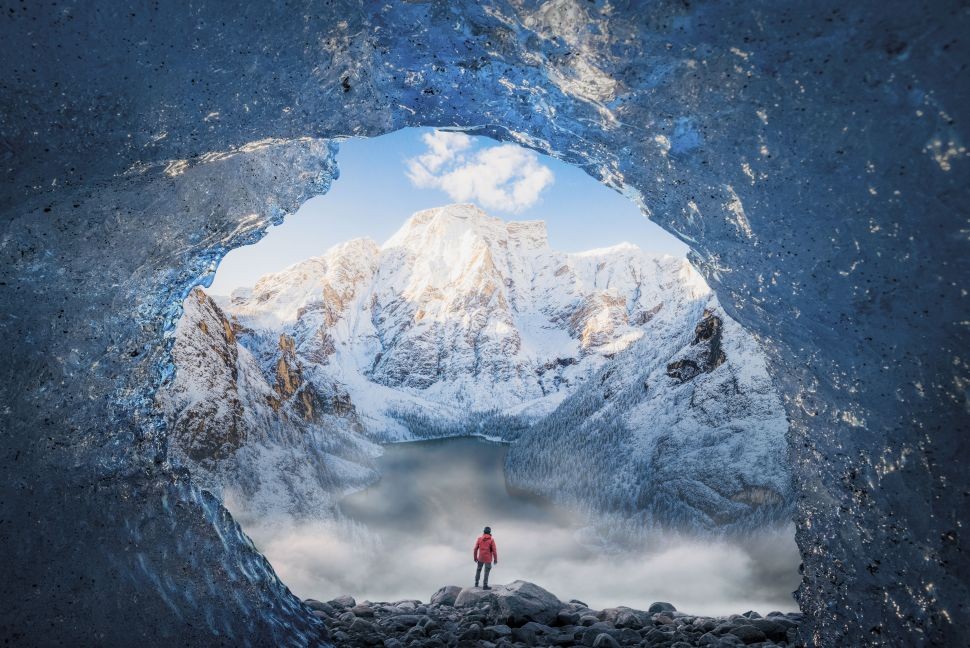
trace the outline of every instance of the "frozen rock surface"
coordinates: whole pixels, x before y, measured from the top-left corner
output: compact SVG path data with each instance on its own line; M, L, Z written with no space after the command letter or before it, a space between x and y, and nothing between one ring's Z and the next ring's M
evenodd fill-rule
M205 281L226 249L249 242L336 176L329 147L320 137L375 135L409 125L447 125L522 143L563 158L628 195L694 249L692 258L731 316L762 339L791 420L790 453L798 499L798 540L804 559L801 632L814 644L965 644L970 576L965 546L968 385L966 318L968 142L970 16L959 2L725 2L591 3L576 2L276 3L90 3L69 0L55 4L20 3L4 10L0 54L3 66L0 327L6 347L0 375L4 449L0 456L3 634L26 643L74 643L79 634L109 644L309 644L320 640L320 624L285 588L223 510L167 460L167 434L153 395L172 373L168 335L190 287Z
M382 247L367 239L349 241L240 289L220 306L199 287L190 294L174 335L175 378L158 394L169 421L169 448L190 467L196 480L215 493L231 493L233 513L324 515L339 495L375 479L370 463L378 443L457 435L486 435L511 442L507 474L514 484L595 512L617 541L616 522L636 536L660 526L681 531L748 531L790 519L792 499L786 453L787 419L755 340L723 312L705 282L686 260L644 253L630 243L576 254L558 253L547 244L544 222L506 222L470 205L451 205L415 213Z

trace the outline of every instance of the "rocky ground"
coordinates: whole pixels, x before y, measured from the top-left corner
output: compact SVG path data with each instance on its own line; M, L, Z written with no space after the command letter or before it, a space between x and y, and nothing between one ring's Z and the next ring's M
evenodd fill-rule
M309 599L305 601L314 614L327 622L331 641L338 646L361 646L450 648L459 647L585 646L595 648L615 648L622 646L685 648L696 646L798 646L796 631L802 614L773 612L764 617L755 612L725 617L705 617L682 613L669 603L656 602L646 611L623 607L594 610L581 601L562 602L554 595L533 583L517 581L507 585L497 585L487 591L480 588L443 587L431 597L430 603L407 600L390 603L358 602L348 595L326 602Z

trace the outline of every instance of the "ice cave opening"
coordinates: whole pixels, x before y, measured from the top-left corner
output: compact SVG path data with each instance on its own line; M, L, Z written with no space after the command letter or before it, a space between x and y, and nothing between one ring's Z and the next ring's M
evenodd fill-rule
M624 605L646 609L656 600L671 600L697 615L793 609L799 559L794 537L786 416L757 341L725 313L708 285L685 257L687 247L646 219L638 206L575 168L517 145L432 129L403 129L390 135L340 143L339 176L326 194L311 198L257 243L229 252L213 275L186 297L173 337L174 372L157 397L167 419L169 459L191 469L195 483L218 497L296 595L325 601L346 594L371 600L425 599L442 585L467 581L465 551L477 528L487 524L502 533L505 581L523 579L600 608Z
M229 250L254 241L335 179L335 140L350 136L376 136L407 127L442 127L520 144L565 161L626 196L692 249L692 260L726 315L700 313L687 346L717 361L711 341L734 321L758 339L790 425L788 450L801 570L799 640L810 645L963 645L970 627L970 564L965 555L968 369L967 290L968 84L970 13L960 2L658 2L360 2L250 3L77 3L10 6L0 26L3 68L0 323L6 344L0 384L0 537L5 558L0 635L21 644L186 645L316 645L328 636L325 625L284 585L220 501L169 457L170 435L155 397L178 375L171 359L183 303ZM703 357L677 357L662 368L669 380L706 381ZM521 464L550 484L570 484L534 453ZM582 411L634 396L625 390L606 398L608 379L596 398L575 404ZM692 513L663 505L657 513L675 518ZM650 398L658 383L647 380L636 398ZM749 489L737 505L766 495ZM573 370L556 362L552 376Z

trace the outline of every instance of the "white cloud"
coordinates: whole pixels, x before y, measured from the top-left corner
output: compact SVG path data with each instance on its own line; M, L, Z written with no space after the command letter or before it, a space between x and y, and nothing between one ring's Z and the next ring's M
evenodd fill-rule
M422 136L428 152L406 161L408 179L417 187L441 189L457 202L473 201L487 208L517 213L535 204L542 191L554 182L554 173L541 163L535 153L513 144L506 144L488 147L474 152L469 151L473 144L472 138L462 133L435 131Z

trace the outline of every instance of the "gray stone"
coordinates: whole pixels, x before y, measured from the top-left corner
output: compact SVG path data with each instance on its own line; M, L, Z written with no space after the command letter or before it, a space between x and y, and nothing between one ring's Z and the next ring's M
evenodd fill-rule
M458 636L462 640L478 640L482 635L482 628L478 623L473 623Z
M423 617L412 614L401 614L399 615L390 616L380 620L379 623L381 626L393 631L399 631L416 626L421 621Z
M349 626L349 631L350 631L356 634L374 632L376 628L374 624L362 618L355 618Z
M716 646L720 647L728 647L741 646L745 645L743 641L736 636L731 634L726 634L720 637L719 636Z
M548 625L554 622L558 613L563 607L561 602L553 594L534 584L519 580L507 585L498 585L488 592L477 588L465 588L456 596L455 608L480 607L492 623L504 623L508 625L520 626L530 621L536 621Z
M703 632L710 632L716 628L718 624L712 619L708 619L696 618L693 623L694 627Z
M547 625L539 623L534 621L526 622L522 627L530 630L534 632L538 635L552 634L553 628Z
M536 633L532 630L523 626L523 627L512 628L512 637L514 641L530 646L536 646Z
M329 605L320 601L310 598L312 599L306 599L303 601L306 606L313 610L327 611L332 610L332 607Z
M650 641L651 643L666 642L670 639L670 633L664 632L659 629L655 628L651 629L644 634L644 638Z
M483 628L482 635L485 639L493 640L497 640L511 637L512 631L509 626L502 624L497 624L495 625L491 625Z
M351 608L351 612L353 612L355 616L360 617L371 618L375 616L375 613L373 609L370 605L359 604Z
M770 641L786 641L788 628L795 627L790 621L787 625L779 620L769 619L759 619L750 620L750 625L762 632Z
M627 628L638 629L643 627L649 623L650 617L648 613L642 611L625 608L620 608L614 622L617 628Z
M563 626L576 625L580 623L580 614L567 608L562 610L558 613L554 622L554 625L559 626Z
M407 631L404 636L404 640L407 642L418 640L421 641L427 636L423 628L419 626L414 626Z
M622 644L631 644L639 641L640 637L640 633L631 628L621 629L617 638Z
M607 633L600 633L595 639L592 644L592 648L620 648L620 644L614 637Z
M341 608L352 608L356 606L356 600L352 597L348 595L342 595L328 602L331 606L335 606Z
M574 634L575 633L564 632L552 635L551 635L546 638L549 644L556 646L574 646L576 643L576 638Z
M722 635L729 632L739 624L728 621L719 624L711 631L717 635Z
M747 624L736 627L729 631L729 634L736 636L746 644L761 642L765 641L767 638L765 633L752 625Z
M588 646L592 646L598 636L602 634L607 634L613 637L619 636L620 632L608 624L601 622L591 626L585 630L582 636L582 644Z
M655 614L662 612L673 612L677 610L671 603L665 602L656 602L651 604L647 611L650 615Z
M440 605L453 606L459 594L462 590L460 586L450 585L449 586L445 586L436 591L431 597L430 602L431 605Z

